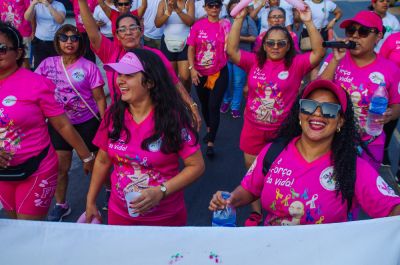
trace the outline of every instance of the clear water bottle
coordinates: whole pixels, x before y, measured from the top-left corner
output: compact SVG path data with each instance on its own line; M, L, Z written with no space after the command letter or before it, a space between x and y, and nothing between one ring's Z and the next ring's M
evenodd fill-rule
M215 211L213 212L212 225L212 226L229 227L235 227L236 225L236 209L230 205L226 205L225 209ZM228 192L223 191L222 194L223 199L227 200L232 195Z
M388 102L388 95L385 84L384 82L381 82L378 88L374 93L371 99L371 100L368 113L366 127L366 131L369 135L374 136L379 136L381 133L383 128L383 124L381 124L374 121L377 119L381 119L383 115L387 108Z

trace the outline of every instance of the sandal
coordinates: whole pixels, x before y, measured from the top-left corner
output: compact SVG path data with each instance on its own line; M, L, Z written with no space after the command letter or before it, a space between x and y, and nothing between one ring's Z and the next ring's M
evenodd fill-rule
M245 221L244 226L248 227L251 226L257 226L261 224L263 219L263 215L257 212L253 211Z

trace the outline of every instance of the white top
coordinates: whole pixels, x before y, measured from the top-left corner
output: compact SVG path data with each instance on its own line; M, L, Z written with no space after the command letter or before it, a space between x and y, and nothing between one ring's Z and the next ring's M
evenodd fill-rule
M270 10L270 8L262 8L258 14L259 16L260 22L261 20L260 34L267 31L269 28L268 17ZM287 26L293 24L293 11L292 14L292 23L290 23L287 19L288 14L286 11L285 22L285 26ZM281 6L280 6L280 7L284 8ZM285 0L281 0L283 1Z
M46 41L53 41L56 31L62 26L55 21L48 8L43 4L39 3L35 5L35 9L36 26L35 37L41 40ZM57 1L53 1L51 4L52 7L59 12L66 14L66 10L63 4Z
M286 13L286 26L288 25L292 25L294 23L293 10L294 6L290 4L286 1L284 0L280 0L280 7L284 9Z
M199 0L195 1L195 20L197 20L206 16L206 12L204 8L204 0ZM228 15L226 7L227 3L225 5L226 0L223 1L224 5L222 7L219 17L222 18L226 18ZM229 2L228 0L227 2Z
M329 13L331 13L336 9L337 5L333 2L330 0L324 0L320 2L322 3L314 3L314 2L310 0L306 0L305 3L307 3L309 6L311 10L312 14L312 19L315 26L319 29L323 28L327 26L329 22ZM324 6L325 6L324 2L326 2L326 9L324 12ZM307 28L304 26L303 24L303 28Z
M160 28L156 28L154 21L156 16L159 3L162 0L148 0L147 3L147 8L145 13L143 17L144 21L144 35L149 38L154 39L161 39L162 35L163 35L164 25ZM140 2L139 6L141 4L141 0Z
M379 41L374 50L376 51L374 52L379 52L384 41L392 34L400 31L400 24L398 20L395 16L388 12L387 12L385 17L382 20L384 28L385 26L386 31L384 37Z
M100 31L104 36L109 37L107 38L113 37L112 30L112 25L111 21L104 12L102 8L98 5L95 8L93 15L94 19L97 21L101 21L107 24L103 25L105 26L100 27ZM115 9L113 5L109 8Z
M188 36L190 31L190 27L186 25L175 11L173 11L168 19L164 24L164 35L167 36L173 36L178 38L179 39L184 39ZM187 11L186 5L188 0L186 0L184 9L181 10L186 13Z

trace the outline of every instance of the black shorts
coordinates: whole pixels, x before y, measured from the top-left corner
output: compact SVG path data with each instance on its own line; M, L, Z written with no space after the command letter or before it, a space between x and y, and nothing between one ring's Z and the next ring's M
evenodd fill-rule
M188 54L188 45L186 45L184 49L180 52L170 52L167 48L164 39L164 34L161 39L161 45L160 49L165 56L166 56L169 61L187 61L188 59L187 52Z
M96 152L99 148L92 143L95 136L100 123L94 116L93 118L85 122L78 124L73 124L74 127L82 138L85 143L90 151L91 152ZM52 127L50 123L48 123L48 128L52 144L56 150L61 151L72 151L73 147L67 143L61 135Z

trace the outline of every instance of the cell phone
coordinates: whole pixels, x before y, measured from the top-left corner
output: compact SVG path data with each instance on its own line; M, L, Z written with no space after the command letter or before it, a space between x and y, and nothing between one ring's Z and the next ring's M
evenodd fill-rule
M356 43L353 41L343 42L345 41L323 41L322 46L326 48L338 48L355 49L356 47Z

